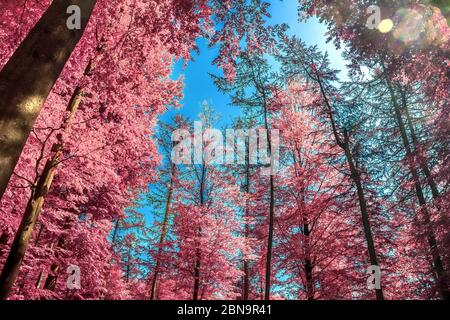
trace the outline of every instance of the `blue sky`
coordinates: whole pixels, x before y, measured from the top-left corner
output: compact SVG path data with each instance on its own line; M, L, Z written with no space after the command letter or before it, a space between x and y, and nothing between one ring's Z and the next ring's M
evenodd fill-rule
M201 105L204 100L208 101L221 116L221 120L217 125L220 129L224 126L230 125L233 119L240 114L239 108L234 106L229 106L230 98L226 95L218 91L209 75L210 73L219 74L220 70L211 64L218 52L218 48L208 48L206 40L198 40L198 45L200 50L200 54L193 54L193 61L189 61L185 67L182 60L176 63L172 77L175 79L182 75L184 76L184 98L182 102L182 108L178 109L172 109L161 116L161 120L165 121L169 121L174 114L181 114L193 120L197 120L201 109ZM298 15L298 0L271 0L272 6L270 10L271 17L270 24L287 23L290 27L289 33L296 35L309 45L317 45L321 51L327 51L331 62L334 68L344 70L345 64L340 52L336 50L332 44L326 44L326 27L313 18L305 22L299 22ZM153 221L152 212L152 208L144 205L140 211L144 213L149 224Z
M218 48L208 48L206 40L200 40L197 42L200 49L200 54L193 54L194 61L189 61L185 68L182 61L177 62L174 69L173 78L178 78L179 75L184 75L185 81L183 107L177 110L171 110L161 117L162 120L169 120L173 114L179 113L192 119L195 120L200 112L202 102L206 100L214 107L215 111L221 114L221 121L220 126L230 124L233 118L239 115L240 112L238 107L229 106L230 100L228 96L219 92L214 85L209 73L218 74L219 72L218 68L212 65L212 61L217 56ZM345 69L345 64L340 52L337 51L331 43L326 44L326 27L313 18L305 22L298 22L298 0L271 0L272 5L270 11L272 17L270 21L271 24L286 23L290 26L290 33L298 36L309 45L317 45L320 50L328 52L332 63L336 69Z

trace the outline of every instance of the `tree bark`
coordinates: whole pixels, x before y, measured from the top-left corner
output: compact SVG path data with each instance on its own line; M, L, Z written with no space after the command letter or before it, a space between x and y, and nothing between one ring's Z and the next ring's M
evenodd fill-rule
M429 245L432 258L432 262L438 285L438 289L440 297L446 300L450 299L450 293L448 287L448 283L445 274L444 266L438 249L437 240L433 229L429 211L426 206L427 204L420 180L419 175L415 166L416 161L414 157L403 120L400 108L393 88L389 79L386 79L386 81L391 98L396 119L405 151L408 163L408 168L413 179L417 199L422 213L423 213L427 240Z
M271 273L272 261L271 263L272 257L273 240L274 226L274 181L272 173L270 176L270 193L269 216L269 229L267 249L266 266L265 294L265 300L270 300L271 284Z
M5 299L9 296L10 292L19 272L21 264L25 254L36 223L38 219L47 195L51 187L62 152L62 142L60 141L53 146L52 150L55 154L47 162L34 190L33 190L18 230L16 234L7 259L0 276L0 300ZM67 130L70 126L72 117L77 110L81 101L82 95L81 89L77 87L74 92L67 109L68 115L65 119L63 125L63 130Z
M270 300L271 284L271 278L272 256L273 247L274 225L274 178L272 172L270 172L269 185L270 190L269 191L270 196L269 205L269 217L268 240L267 247L266 264L265 287L265 291L264 300ZM272 146L270 130L269 125L268 110L266 102L267 101L265 95L263 96L264 102L263 108L264 114L264 124L267 135L268 151L271 158L273 157L272 152ZM272 160L270 165L273 165Z
M368 250L371 265L375 266L379 266L374 242L373 237L368 210L359 170L357 168L354 162L353 157L351 154L349 145L346 142L344 150L350 170L352 179L357 189L358 199L362 220L363 228ZM376 297L377 300L384 300L382 288L378 289L375 289Z
M199 295L200 283L201 258L201 251L200 244L196 241L195 247L196 249L196 253L194 269L194 278L193 299L194 301L198 300ZM200 201L200 205L203 209L205 202L204 196L205 188L206 171L206 166L204 161L202 167L202 172L200 180L200 188L199 193ZM197 230L197 238L201 238L202 229L200 226Z
M243 288L242 299L245 301L249 299L250 283L249 266L249 262L244 256L243 267L244 276L243 283ZM245 160L246 164L245 175L245 190L247 197L250 193L250 154L249 156L250 151L249 142L246 142L246 155ZM244 235L247 242L250 235L250 228L248 220L249 218L249 204L247 198L245 206L245 226Z
M419 142L415 130L409 110L405 91L401 91L402 102L402 106L404 110L406 116L407 122L414 148L416 152L419 148ZM421 168L427 179L427 182L431 190L433 198L435 200L439 197L440 193L436 183L433 177L430 169L426 160L424 161L420 161Z
M52 264L50 273L48 275L44 285L44 289L53 291L55 290L58 277L59 270L59 266L55 263L53 264Z
M304 267L306 282L306 295L308 300L314 300L314 284L312 270L313 272L313 265L310 254L310 228L307 220L305 216L303 218L303 234L305 238L304 243L304 249L305 259L303 267ZM302 198L304 202L304 197L302 197ZM303 211L303 216L305 213Z
M97 0L54 0L40 20L30 32L0 72L0 200L3 195L23 148L43 105L62 70L83 33ZM81 10L81 29L69 30L67 26L67 20L69 16L66 11L70 5L78 5Z
M158 298L157 292L157 287L158 277L160 272L162 251L164 243L166 238L168 225L169 221L170 209L173 191L174 177L175 172L176 168L175 165L171 164L171 177L169 186L167 194L166 204L163 221L161 233L160 237L156 261L154 273L152 279L150 301Z
M328 115L332 126L332 131L337 144L344 152L350 171L352 180L357 189L358 200L361 214L362 223L371 265L375 266L379 266L371 227L369 213L368 214L367 204L363 187L360 173L354 162L353 156L350 149L349 138L347 134L344 135L344 141L340 138L337 126L334 118L333 111L322 83L320 76L316 74L322 97L323 97L327 110ZM375 289L376 299L379 300L384 300L383 290L381 289Z
M201 258L201 254L200 249L197 244L196 254L196 258L194 272L194 283L193 300L195 301L199 300L198 299L200 284L200 278Z
M38 275L38 277L35 283L35 287L38 289L40 289L42 282L43 277L43 273L41 270Z

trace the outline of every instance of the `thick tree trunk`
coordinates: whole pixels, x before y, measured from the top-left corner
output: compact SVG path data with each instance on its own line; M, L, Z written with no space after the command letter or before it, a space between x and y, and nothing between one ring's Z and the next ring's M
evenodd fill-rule
M47 162L34 190L33 190L20 225L12 245L7 259L0 276L0 300L7 298L16 279L19 272L22 261L26 251L36 223L38 219L46 197L51 187L56 172L56 168L59 163L62 152L62 142L58 142L53 146L52 150L55 154ZM82 97L81 89L77 87L74 92L67 109L69 115L64 119L63 130L67 130L70 126L71 121L74 114L77 110Z
M26 251L36 223L43 204L45 197L54 177L55 173L54 167L56 163L50 160L46 164L44 171L32 196L28 204L21 223L17 232L1 274L0 279L0 299L6 299L9 295L13 285L19 272L20 266Z
M163 248L165 242L169 220L170 213L170 209L173 191L174 177L176 167L173 165L171 165L171 177L169 186L167 194L166 204L163 222L159 242L157 255L156 260L154 273L152 278L150 300L158 299L157 290L157 284L161 266L161 259Z
M84 31L97 0L54 0L47 10L0 72L0 200L4 193L9 180L36 119L46 99ZM66 9L71 5L78 5L81 10L81 29L69 30L67 26L67 20L69 16Z

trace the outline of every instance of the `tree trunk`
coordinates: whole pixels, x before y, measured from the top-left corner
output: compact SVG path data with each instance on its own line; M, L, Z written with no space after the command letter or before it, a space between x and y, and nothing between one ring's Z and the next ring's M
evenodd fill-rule
M128 249L127 257L126 274L125 273L126 279L126 283L129 283L131 271L131 245Z
M196 259L194 271L194 284L193 299L194 301L198 300L199 291L200 283L200 277L201 259L201 255L199 246L197 244L196 255Z
M195 244L196 249L196 253L194 269L194 278L193 299L194 301L198 300L200 285L200 280L201 258L201 252L200 243ZM199 192L200 198L200 204L203 209L205 201L204 196L204 187L206 176L206 167L204 161L202 167L202 172L200 180L200 188ZM202 228L198 227L197 234L198 238L201 238Z
M117 219L116 219L113 230L111 242L112 251L114 252L117 243L117 239L118 229L119 231L120 218L119 218ZM112 263L112 258L110 264L111 265Z
M5 232L0 235L0 246L6 246L8 243L8 238L9 238L7 233ZM4 252L7 250L5 249L0 249L0 257L2 257Z
M244 274L243 285L243 290L242 298L245 302L249 299L250 281L249 268L249 264L248 260L244 257L243 270ZM245 184L245 190L247 197L250 193L250 161L249 141L246 145L246 155L245 159L246 163L246 170L245 175L246 179ZM249 204L247 198L245 206L245 233L244 235L247 242L250 235L250 228L248 220L249 218Z
M171 178L169 186L167 195L165 211L159 243L156 261L154 273L152 279L150 300L158 299L157 290L157 284L159 273L160 273L161 259L163 247L166 237L169 220L171 201L173 192L174 176L176 168L174 165L171 165Z
M40 271L37 279L35 283L35 287L38 289L40 289L42 282L43 277L43 273L44 272Z
M26 251L36 223L38 219L46 197L51 187L56 172L56 168L59 163L62 152L62 142L60 141L53 146L52 150L55 154L47 162L34 190L33 190L20 225L12 245L7 259L0 276L0 300L7 298L10 293L17 276L24 256ZM72 117L78 108L82 97L81 89L77 87L74 92L67 109L68 115L65 119L63 125L63 130L67 130L70 126Z
M427 205L425 196L421 184L419 175L415 166L416 162L411 148L402 116L394 90L389 80L386 79L392 102L395 115L400 132L408 162L408 167L414 183L416 196L417 197L421 212L423 213L427 239L433 261L432 262L438 285L438 290L442 299L450 299L450 293L448 289L448 285L445 274L444 267L438 248L435 234L432 225L429 211L426 206Z
M23 148L43 105L66 63L84 31L97 0L54 0L40 20L30 32L0 72L0 192L0 200L3 195ZM81 10L81 29L69 30L67 26L67 20L69 16L66 11L70 5L78 5Z
M407 120L407 122L410 133L414 147L416 153L419 148L419 143L412 120L409 110L405 91L401 91L402 100L402 104ZM437 199L439 197L440 193L437 186L436 182L435 182L430 169L429 169L427 161L420 161L420 165L422 170L426 177L432 193L433 199Z
M327 112L332 126L332 131L338 146L344 150L345 155L350 171L352 180L357 189L358 200L361 214L362 223L371 265L375 266L379 266L374 242L371 227L364 190L362 184L360 173L354 162L353 156L351 153L349 142L349 138L346 133L344 137L344 141L340 138L336 123L334 118L333 111L320 78L320 75L316 74L321 93L327 108ZM377 300L384 300L382 288L375 290Z
M272 172L270 172L270 179L269 183L270 187L269 214L269 221L268 238L266 258L266 264L265 287L265 291L264 300L270 300L271 284L271 278L272 256L273 243L274 225L274 180ZM272 152L272 148L271 137L269 129L269 123L266 103L263 107L264 109L264 121L265 129L267 133L268 151L271 158L273 158ZM273 165L272 160L271 165Z
M365 197L359 170L357 168L354 162L348 143L346 143L344 149L347 160L350 170L352 179L357 189L358 198L361 214L363 226L364 233L366 241L371 265L375 266L379 266L374 242L372 233L371 228L370 219L367 207L367 203ZM378 289L375 289L376 297L377 300L384 300L382 288Z
M265 300L270 300L271 282L272 250L273 244L274 222L274 182L273 175L270 175L270 191L269 224L269 229L267 249L266 266L266 272L265 293L265 297L264 295Z
M306 282L306 291L307 299L310 300L314 300L314 284L312 272L313 270L313 266L310 255L310 232L309 225L307 221L306 217L303 217L303 234L305 237L304 245L305 247L305 258L304 267Z
M35 239L34 245L37 246L39 245L39 243L44 227L45 226L41 223L39 227L39 230Z
M55 261L50 268L50 273L49 273L45 282L44 289L50 290L54 290L56 286L56 284L60 270L61 270L59 265L58 265ZM58 252L56 251L60 248L64 249L66 244L66 242L64 234L58 238L56 247L54 253L55 256L58 257ZM66 218L64 225L64 230L69 230L72 226L71 220L70 218Z
M50 273L48 275L44 285L44 289L53 291L55 290L58 277L59 270L59 266L55 263L53 264L52 264Z

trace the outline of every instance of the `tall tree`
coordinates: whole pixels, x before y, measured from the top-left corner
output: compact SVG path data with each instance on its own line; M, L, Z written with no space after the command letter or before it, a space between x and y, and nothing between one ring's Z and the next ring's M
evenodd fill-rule
M354 265L365 260L358 247L361 238L357 229L352 227L357 221L357 207L348 193L348 187L352 181L345 174L345 164L339 161L340 149L336 146L330 133L315 115L316 104L321 102L320 95L310 89L309 84L292 82L284 89L277 93L271 103L271 107L276 113L273 125L281 131L282 167L278 183L279 195L283 204L278 222L279 239L275 247L275 264L281 276L277 286L286 286L285 293L296 299L349 299L355 291L366 292L364 281L359 281L360 275Z
M58 0L53 2L36 25L30 32L10 59L0 72L0 96L2 96L0 107L0 200L3 195L20 155L39 113L61 72L78 42L83 34L95 5L96 0L73 0L69 1L63 0ZM68 17L67 10L70 5L78 6L80 10L80 28L70 30L67 25Z
M265 129L267 145L267 152L272 159L276 151L272 145L271 124L271 112L269 106L269 102L273 91L277 86L276 81L271 73L272 72L267 61L261 55L249 53L242 53L239 58L236 75L232 82L224 78L213 76L216 84L220 90L231 94L233 105L240 106L245 109L248 117L253 117L258 120L258 125ZM268 220L267 243L265 269L265 289L264 298L268 301L271 297L271 282L273 275L272 270L272 251L274 240L275 198L275 187L274 176L271 171L268 178L268 209L267 216Z
M71 1L59 0L53 2L0 72L0 94L4 97L0 106L0 162L2 170L0 174L0 200L4 193L9 180L36 119L50 92L84 31L97 0L87 1L77 0ZM138 23L141 27L125 34L121 40L126 41L132 36L143 35L157 35L162 42L166 44L171 53L189 59L191 49L196 49L195 38L206 35L212 44L221 44L220 56L214 62L223 68L228 76L233 77L233 61L240 49L240 41L249 37L267 38L268 28L264 24L264 18L268 16L268 4L260 1L231 1L227 2L202 0L190 1L179 0L151 1L152 5L144 5L135 1L131 4L124 0L120 4L119 13L125 7L132 8L130 23ZM67 25L67 10L70 5L77 5L81 11L81 28L70 31ZM256 50L261 50L260 44L248 40L249 45ZM100 9L107 9L110 4L102 0L99 4ZM112 27L116 24L122 24L119 17L106 27ZM213 15L218 27L214 28ZM142 5L144 9L138 10Z
M159 122L156 138L163 158L161 165L157 167L158 177L158 181L150 186L146 198L148 205L151 209L154 222L155 236L155 240L150 243L150 253L153 267L150 273L150 300L156 300L159 298L160 284L163 281L166 270L168 267L164 258L170 248L169 242L173 235L173 206L178 180L178 173L177 166L173 163L171 155L173 145L172 138L172 134L174 130L183 128L183 119L176 116L171 124Z
M369 207L367 194L364 188L364 182L361 168L360 168L355 155L358 151L359 145L351 140L359 123L353 119L351 108L354 102L348 102L342 99L334 83L338 80L337 75L337 71L331 68L327 55L319 52L315 47L307 48L302 41L294 37L281 36L281 49L282 54L279 57L283 67L284 73L288 78L295 79L299 77L303 77L309 82L313 83L315 89L321 97L321 102L319 106L319 114L324 115L327 119L337 146L341 148L346 160L349 172L356 190L361 216L361 220L365 236L369 259L371 265L379 267L379 259L373 235L370 207ZM379 301L384 299L382 288L375 288L376 297Z

